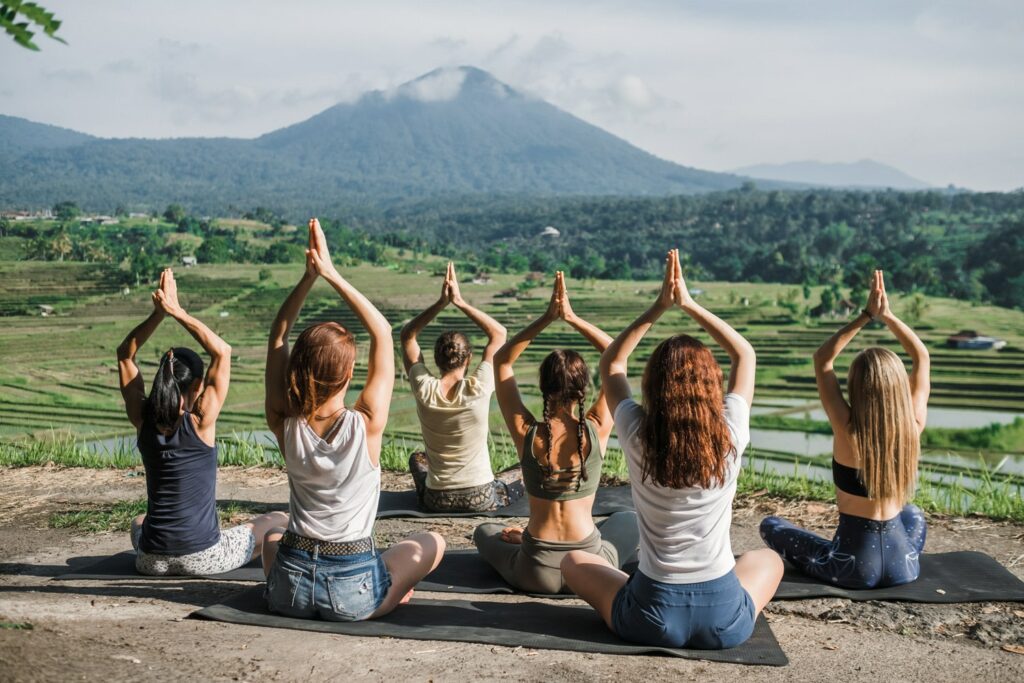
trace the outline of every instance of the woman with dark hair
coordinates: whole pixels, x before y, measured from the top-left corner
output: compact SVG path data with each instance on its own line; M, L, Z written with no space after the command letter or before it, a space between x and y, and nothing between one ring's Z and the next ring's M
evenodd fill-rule
M480 512L506 505L519 497L516 487L494 479L488 447L490 402L494 389L493 356L506 340L506 329L492 318L463 300L453 262L449 262L440 298L403 327L401 337L404 364L413 392L426 451L411 454L409 464L421 505L426 510L436 512ZM434 346L434 360L441 374L438 378L427 369L416 337L449 303L460 310L487 335L488 341L476 370L468 375L473 353L468 337L460 331L447 330L438 337Z
M561 318L601 352L611 340L609 336L574 313L569 301L562 272L558 272L550 303L545 313L510 340L495 355L498 403L519 455L531 515L526 529L491 523L476 527L473 540L484 560L491 564L509 584L528 592L553 594L567 591L559 566L566 552L581 549L597 555L616 567L628 560L637 546L636 515L631 512L615 513L598 528L593 522L592 511L612 424L603 386L587 411L585 398L591 378L583 358L573 350L554 350L541 362L539 387L543 398L543 417L539 422L523 402L512 366L533 340L552 323Z
M749 441L749 415L754 389L755 353L750 344L729 325L693 301L683 279L677 250L669 252L661 291L654 304L615 339L601 357L601 376L627 463L640 530L639 569L631 578L599 556L579 550L568 554L562 564L567 584L599 613L611 630L624 639L657 646L719 649L737 646L752 635L756 616L774 595L784 568L777 555L764 549L748 552L735 561L730 544L731 514L741 456ZM723 398L721 369L705 344L685 334L661 342L648 360L642 379L643 405L635 403L627 376L627 360L647 332L666 311L678 304L727 352L731 361L727 393Z
M178 301L176 284L170 268L161 273L159 289L153 294L154 312L127 335L117 350L120 385L128 417L138 433L138 445L146 473L147 511L132 522L131 539L136 551L136 569L146 575L199 575L223 573L244 565L259 554L264 532L288 519L283 513L270 513L223 531L219 527L215 494L217 467L216 422L227 395L230 376L231 348L202 322L186 313ZM193 350L183 347L172 348L163 354L148 397L134 356L168 315L182 325L213 359L204 380L203 361Z
M390 324L371 302L340 275L332 264L323 232L315 218L310 221L306 271L272 323L266 366L266 416L286 462L290 492L288 529L276 528L267 534L263 556L269 609L288 616L343 621L365 620L386 614L410 596L414 585L437 566L444 552L444 539L432 532L415 534L379 553L372 534L380 495L380 455L394 381L394 351ZM346 392L353 377L356 346L353 334L335 321L316 324L303 331L290 351L287 339L305 299L318 277L328 281L370 335L368 366L363 388L350 409L346 404Z
M922 510L909 503L916 486L921 433L925 427L930 386L930 358L926 347L910 327L897 318L889 308L882 271L875 271L866 308L853 320L828 339L813 355L819 394L834 433L832 468L839 513L838 525L831 541L775 516L764 518L759 528L765 543L804 573L823 582L856 589L898 585L917 580L920 570L919 556L925 544L926 524ZM849 402L844 397L833 365L837 357L870 320L881 320L913 360L909 377L900 357L887 348L871 347L862 350L851 362L846 385Z

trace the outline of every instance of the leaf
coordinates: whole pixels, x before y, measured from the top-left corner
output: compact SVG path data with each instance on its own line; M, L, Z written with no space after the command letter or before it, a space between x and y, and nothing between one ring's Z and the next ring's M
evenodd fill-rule
M1000 647L1005 651L1016 654L1024 655L1024 644L1004 644Z

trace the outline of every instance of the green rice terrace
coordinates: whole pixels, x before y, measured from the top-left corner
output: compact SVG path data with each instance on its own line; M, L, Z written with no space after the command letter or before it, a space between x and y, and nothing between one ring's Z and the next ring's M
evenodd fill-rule
M17 465L51 462L62 465L133 466L138 460L131 450L117 382L115 349L129 329L149 314L151 285L125 287L113 264L0 260L0 464ZM1024 473L1024 312L933 297L917 301L917 329L929 347L933 365L929 423L923 439L924 477L919 499L936 510L969 511L1024 519L1019 490ZM689 286L703 290L698 299L745 334L758 352L758 378L750 456L743 486L751 491L764 489L797 497L830 499L832 489L820 480L827 471L831 433L817 399L810 356L842 320L794 314L792 303L801 293L791 285L690 281ZM228 341L235 351L230 394L219 424L222 460L229 464L280 464L280 457L265 429L263 414L263 374L266 333L277 308L299 277L300 264L255 265L213 264L175 269L182 303ZM345 276L370 296L393 324L396 341L402 324L438 296L444 264L439 257L412 256L392 248L386 266L362 264L340 268ZM483 284L474 284L469 265L460 271L465 296L514 331L541 312L547 304L551 275L529 287L521 274L494 274ZM568 280L574 310L614 335L652 301L657 282ZM403 375L397 377L384 464L391 469L404 469L407 452L418 445L415 407ZM539 411L535 369L546 352L559 346L580 349L596 371L597 355L569 328L556 324L536 341L516 367L528 401ZM354 317L327 286L320 282L311 294L295 329L330 318L352 328L365 343ZM148 385L160 353L171 345L196 344L171 321L162 326L138 358ZM968 327L1007 341L1001 351L947 349L946 337ZM657 340L672 332L696 333L694 324L679 313L669 313L635 356L634 377ZM470 321L449 308L420 337L427 356L434 336L443 328L460 328L482 347L483 337ZM840 360L847 363L865 345L881 344L901 352L894 338L881 327L870 326ZM514 461L496 405L491 414L495 465ZM614 447L605 468L609 475L626 478L621 456ZM897 314L906 314L910 297L892 296ZM816 303L822 289L813 287L805 303Z

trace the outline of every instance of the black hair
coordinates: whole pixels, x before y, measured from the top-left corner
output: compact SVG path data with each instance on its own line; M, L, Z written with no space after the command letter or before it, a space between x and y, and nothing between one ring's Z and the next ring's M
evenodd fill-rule
M150 393L145 404L148 418L153 422L158 430L165 432L171 430L178 419L182 396L188 391L194 381L203 377L204 365L202 359L193 351L185 347L176 347L168 350L161 358L159 367L153 381Z

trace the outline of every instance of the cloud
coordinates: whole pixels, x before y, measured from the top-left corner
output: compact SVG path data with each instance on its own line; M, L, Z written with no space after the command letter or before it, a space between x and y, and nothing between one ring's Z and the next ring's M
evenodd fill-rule
M457 68L441 68L425 76L387 92L385 96L392 97L398 96L425 102L436 102L449 101L456 98L459 94L466 76L466 72Z
M93 74L83 69L73 68L61 68L44 71L44 77L50 80L73 84L81 84L93 81Z

